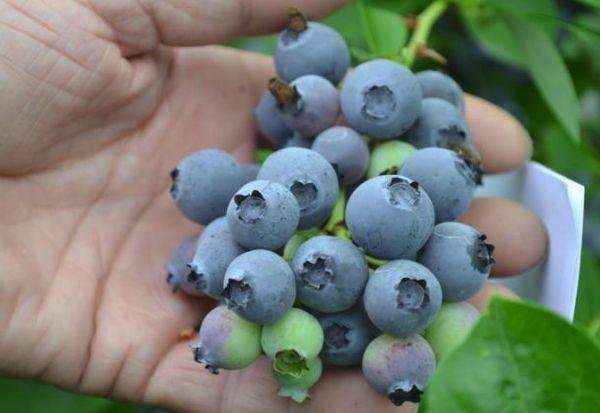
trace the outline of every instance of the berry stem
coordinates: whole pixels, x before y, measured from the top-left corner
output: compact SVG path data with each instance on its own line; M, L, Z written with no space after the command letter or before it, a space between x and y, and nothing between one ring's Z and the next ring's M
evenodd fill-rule
M345 209L346 203L346 192L345 188L341 188L339 194L338 198L333 210L330 218L324 226L324 230L329 233L333 233L336 227L340 224L344 222Z
M297 100L298 96L295 88L286 82L281 80L277 78L271 78L268 83L268 88L270 92L274 97L279 104L283 106L291 105Z
M426 44L432 28L435 23L445 11L448 5L446 0L436 0L431 4L417 16L416 27L408 44L402 51L402 63L409 67L412 66L419 52Z
M287 29L298 33L303 31L307 29L308 25L307 21L305 17L300 10L294 7L288 7L288 18Z

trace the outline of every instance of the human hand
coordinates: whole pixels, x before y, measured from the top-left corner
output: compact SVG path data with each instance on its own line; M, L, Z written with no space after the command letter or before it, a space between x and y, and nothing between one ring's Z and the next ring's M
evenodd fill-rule
M234 153L241 160L251 160L256 140L252 111L273 71L271 59L218 47L176 48L220 42L237 35L273 31L284 24L287 2L278 0L169 0L61 0L57 2L0 0L0 185L4 199L0 206L0 325L0 374L38 379L71 390L161 406L181 412L279 412L290 407L289 401L277 398L268 363L263 359L246 370L213 376L193 362L188 342L178 337L181 330L198 324L213 303L173 295L164 282L163 266L177 241L199 230L179 214L168 195L169 171L185 154L203 147L219 147ZM545 235L535 216L507 201L475 201L464 219L488 235L497 248L497 275L517 273L536 263L544 253ZM515 120L495 107L475 98L467 99L467 117L489 173L518 168L529 156L530 140ZM312 392L313 400L300 408L306 411L397 411L389 402L372 391L355 369L329 369ZM314 19L343 1L296 0L296 4Z

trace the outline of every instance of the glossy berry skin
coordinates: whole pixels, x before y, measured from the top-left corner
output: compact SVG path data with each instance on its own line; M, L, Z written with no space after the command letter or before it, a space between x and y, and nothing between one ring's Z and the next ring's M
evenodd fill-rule
M288 397L298 403L301 403L309 397L308 390L319 381L322 371L322 361L319 357L308 360L306 364L307 369L302 371L299 377L289 374L281 374L274 370L274 376L280 387L277 395L281 397Z
M418 150L406 159L399 173L400 174L418 182L426 191L434 206L436 222L442 222L454 220L466 211L473 197L477 184L481 182L481 174L479 169L475 167L463 156L449 149L431 147Z
M267 357L274 362L273 367L275 371L284 374L290 374L299 377L306 368L308 360L317 358L323 346L323 332L319 323L315 317L303 310L296 308L292 308L281 318L277 321L263 326L261 341L262 348Z
M436 362L434 354L428 343L420 335L414 335L403 338L398 338L387 335L382 335L373 340L366 349L363 357L362 366L363 375L371 387L378 392L387 396L392 403L399 406L406 402L418 403L431 375L435 371Z
M243 185L244 179L240 166L234 157L221 150L213 149L208 149L192 153L184 158L171 173L173 183L170 193L180 211L189 219L199 224L206 225L216 218L224 215L228 204L234 193Z
M222 294L228 307L246 320L261 324L271 323L282 317L293 305L296 294L294 275L290 267L279 255L267 250L253 250L239 256L231 262L224 277Z
M323 24L315 22L308 22L308 26L305 30L297 31L288 28L280 34L275 51L274 60L278 76L287 81L292 81L304 75L318 75L327 79L335 85L342 79L350 64L350 55L348 47L342 37L333 29Z
M421 86L424 98L436 97L447 101L455 106L463 115L465 111L465 103L464 92L457 82L447 75L439 71L431 70L427 70L416 73L416 77Z
M472 147L472 142L471 133L465 119L458 109L453 105L445 100L438 98L427 98L422 100L422 112L415 124L404 136L405 140L413 145L417 148L436 147L451 149L456 146L463 146Z
M478 320L480 315L476 308L467 302L444 303L441 308L436 318L427 329L423 335L432 348L438 361L442 360L464 341Z
M254 114L258 130L274 144L279 147L284 146L293 135L293 131L285 125L276 100L269 91L265 91L262 96L260 101L254 112Z
M381 175L393 175L398 173L405 161L416 149L415 147L405 142L397 140L388 140L390 141L383 142L374 147L371 153L367 175L368 179Z
M169 261L166 265L165 268L167 272L167 282L173 291L181 290L190 295L199 296L203 296L202 292L196 289L193 283L188 282L188 274L190 273L190 269L188 265L192 260L196 247L198 236L192 236L184 239L177 245L173 251Z
M369 149L367 145L360 135L350 128L342 126L334 126L324 131L316 137L312 145L312 149L325 157L333 166L337 174L341 186L351 185L357 182L364 176L368 166L369 160Z
M321 312L333 313L345 310L353 306L361 296L368 278L368 268L365 258L359 249L349 241L334 236L316 236L303 243L295 253L291 266L296 278L296 288L298 300L308 307Z
M188 261L189 265L188 273L186 279L186 284L195 291L207 295L212 298L219 299L223 288L223 279L226 271L230 263L237 257L245 252L245 251L233 238L225 217L221 217L213 221L205 228L200 237L193 258Z
M205 364L206 369L214 374L218 374L220 368L231 370L243 369L253 363L261 355L260 339L261 329L260 325L246 321L224 306L218 306L209 312L203 320L199 334L199 344L193 348L194 358L196 362Z
M338 197L339 191L337 176L332 166L323 156L312 150L301 148L286 148L277 151L268 157L259 171L258 178L262 180L267 180L280 183L285 186L296 196L300 209L300 219L298 229L304 229L323 224L329 217L334 207Z
M434 319L439 311L442 301L442 292L439 282L431 272L421 264L408 260L394 260L383 265L373 272L367 284L364 295L364 306L369 318L378 329L385 333L397 336L406 336L423 331Z
M414 259L418 250L422 247L431 233L434 223L434 210L430 199L426 192L415 181L396 175L383 175L368 180L355 189L348 201L346 209L345 218L353 240L359 246L364 248L368 254L380 259L396 259L405 258Z
M409 69L397 63L387 60L380 59L367 62L358 66L347 76L342 87L341 98L342 111L350 126L359 133L367 135L375 139L387 139L400 136L410 128L420 115L422 95L421 88L416 78Z
M286 187L279 183L263 180L256 180L245 185L237 191L231 200L227 212L227 221L234 239L242 246L247 249L262 249L275 250L283 246L296 230L299 221L300 211L296 198Z
M292 103L280 106L283 120L286 126L304 136L315 136L336 123L340 109L340 104L338 94L334 85L326 79L322 77L314 75L306 75L293 80L290 85L295 89L297 96L296 100Z
M322 359L328 364L340 366L360 365L365 348L379 333L368 318L364 309L362 303L357 303L354 307L345 311L333 314L317 313L314 314L320 323L324 333L324 345L321 354Z
M454 222L447 222L436 225L430 238L419 253L418 261L431 270L439 281L443 291L444 301L462 301L472 296L480 289L487 279L494 261L492 257L494 247L485 242L486 237L473 228L465 224Z

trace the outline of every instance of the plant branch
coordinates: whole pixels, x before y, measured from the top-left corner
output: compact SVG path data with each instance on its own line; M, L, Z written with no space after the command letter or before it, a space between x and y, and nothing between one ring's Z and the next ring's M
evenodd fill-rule
M448 5L446 0L436 0L418 15L416 21L416 27L407 46L403 49L402 60L405 65L409 67L413 64L421 48L426 45L428 39L432 28L435 23L445 11Z

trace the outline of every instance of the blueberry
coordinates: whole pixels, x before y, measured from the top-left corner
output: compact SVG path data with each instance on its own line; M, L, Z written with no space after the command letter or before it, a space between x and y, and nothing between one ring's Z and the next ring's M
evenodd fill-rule
M224 215L229 201L235 192L243 185L244 179L240 166L234 157L223 151L215 149L210 149L195 152L183 159L171 173L173 184L170 191L171 195L181 212L189 219L195 222L206 225L216 218Z
M300 377L303 371L308 368L307 364L309 360L317 358L323 346L323 332L319 323L314 316L300 309L293 308L277 321L263 326L261 338L262 349L268 358L273 361L273 368L276 372Z
M193 258L188 261L189 265L189 270L186 279L186 283L195 291L203 293L213 298L218 299L223 288L223 279L226 271L231 262L245 251L233 238L225 217L221 217L211 222L203 231L198 241L198 245Z
M319 75L336 84L342 79L350 64L350 55L348 47L342 37L333 29L325 25L315 22L307 22L297 10L293 10L289 15L288 27L280 34L275 51L274 60L278 75L288 82L305 75Z
M375 270L367 284L364 295L364 303L367 314L375 326L385 333L397 336L406 336L421 332L433 321L439 310L442 302L442 291L439 283L434 274L421 264L408 260L395 260L387 263Z
M405 135L405 140L413 145L418 149L428 147L438 147L450 149L461 148L468 148L473 151L473 145L470 130L463 116L455 106L445 100L438 98L427 98L422 100L422 112L418 119L410 130Z
M228 307L247 320L257 323L264 324L274 322L283 316L293 305L296 293L294 275L288 264L279 255L267 250L253 250L240 255L232 261L227 270L224 278L222 295Z
M418 261L427 267L435 274L441 285L445 301L462 301L477 293L487 279L494 261L492 254L495 247L485 242L486 237L468 225L455 222L447 222L436 225L430 238L419 253Z
M416 73L416 76L421 86L424 98L428 98L433 97L445 100L457 107L460 112L464 114L465 108L465 103L464 94L462 89L457 82L447 75L439 71L431 70L427 70Z
M399 406L406 402L418 403L431 375L435 368L436 362L434 354L428 343L419 334L403 338L397 338L387 335L383 335L378 337L369 344L363 356L362 367L363 374L371 387L378 392L388 396L392 403Z
M313 139L306 137L302 135L297 132L293 132L293 133L283 146L287 148L292 147L297 147L310 149L313 143Z
M479 318L479 313L476 308L467 302L459 302L455 303L444 303L441 308L436 318L425 331L424 336L432 348L438 361L442 360L464 341Z
M220 368L231 370L243 369L253 363L261 355L260 338L261 329L259 325L245 320L223 306L218 306L209 312L204 319L200 328L199 339L199 344L193 348L194 361L205 364L207 370L214 374L218 373Z
M197 236L192 236L184 239L177 245L173 251L169 261L166 265L167 277L167 282L174 291L181 290L190 295L201 296L202 292L196 289L193 284L188 282L188 274L190 273L190 269L188 266L194 255L198 238Z
M334 126L324 131L318 135L312 145L312 149L325 157L332 165L337 173L339 179L340 185L345 186L353 184L359 181L365 174L369 160L369 149L367 145L360 135L350 128L342 126Z
M406 159L400 171L400 175L405 176L416 181L425 189L433 204L435 212L436 222L450 221L455 219L466 211L473 197L477 184L481 182L482 170L462 155L447 149L433 147L418 150Z
M416 182L404 177L395 175L383 175L368 180L355 189L348 201L345 218L353 240L369 254L378 258L385 259L414 258L417 252L424 244L431 233L434 223L434 211L432 203L428 195Z
M259 179L279 182L288 188L295 196L300 207L300 215L299 230L323 224L329 217L334 207L338 197L339 189L337 177L333 168L323 156L312 150L301 148L286 148L275 152L267 158L258 174Z
M269 84L269 89L277 101L285 125L291 129L307 137L315 136L336 123L339 113L339 98L335 86L325 78L314 75L306 75L296 79L289 84L277 79L270 79Z
M265 91L262 96L260 101L254 112L258 130L274 144L279 147L284 146L293 135L293 131L287 127L283 121L282 114L278 108L278 104L275 98L269 91Z
M243 165L241 166L241 170L243 178L243 183L245 184L252 181L256 180L257 178L258 173L260 169L260 165L255 163L251 163L253 164L249 164Z
M365 258L359 249L350 242L340 238L329 236L317 236L303 243L295 253L291 266L296 278L296 287L298 299L306 306L321 312L332 313L346 310L355 304L363 292L368 276L368 268Z
M317 313L314 314L320 323L324 333L324 344L321 356L325 362L333 365L342 366L350 366L360 364L365 348L369 343L378 333L366 314L362 303L358 303L354 307L345 311L333 314Z
M307 369L302 371L299 377L289 374L284 374L273 371L275 377L280 387L280 388L277 394L281 397L289 397L297 403L302 403L305 399L310 398L308 391L311 387L317 383L321 376L322 370L322 361L317 357L307 361L306 365Z
M347 76L342 87L341 98L342 111L350 126L358 132L365 134L375 139L386 139L399 136L407 131L419 117L421 110L422 93L418 81L409 69L395 62L381 59L369 61L358 66Z
M283 246L294 233L298 225L300 214L300 210L295 197L286 187L281 184L264 180L257 180L244 185L231 199L227 212L227 221L234 239L246 249L263 249L276 250Z
M367 178L372 178L379 175L391 175L398 174L406 158L412 154L416 150L415 147L405 142L394 140L390 140L379 144L372 150L367 174Z

